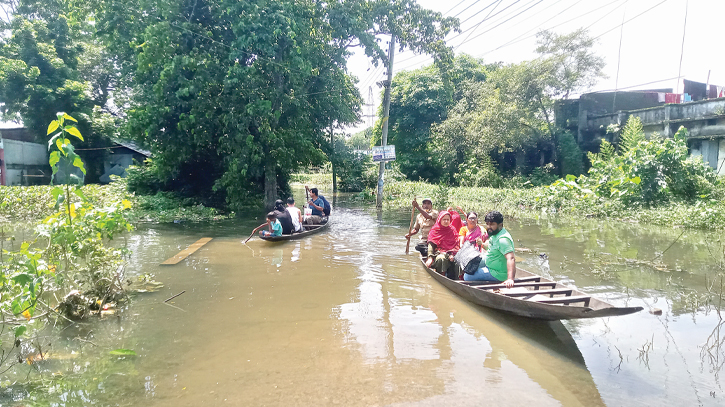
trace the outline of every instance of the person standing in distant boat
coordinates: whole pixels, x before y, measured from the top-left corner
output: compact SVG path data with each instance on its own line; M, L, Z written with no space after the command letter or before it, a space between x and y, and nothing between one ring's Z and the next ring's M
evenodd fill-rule
M300 209L295 206L295 201L293 197L289 197L287 200L287 207L286 209L290 216L293 224L295 233L302 232L302 228L303 218Z
M480 263L479 268L474 275L464 274L464 280L469 281L489 281L502 283L508 288L513 288L516 270L513 239L509 233L503 226L503 215L497 211L491 211L485 215L486 230L489 237L488 242L488 248ZM478 244L483 244L483 239L479 238L477 240Z

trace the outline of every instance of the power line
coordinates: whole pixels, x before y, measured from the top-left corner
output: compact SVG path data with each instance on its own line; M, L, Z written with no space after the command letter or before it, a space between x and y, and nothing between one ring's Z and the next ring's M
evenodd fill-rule
M496 25L466 41L466 42L471 41L482 36L483 35L498 27L515 18L534 7L543 1L544 0L538 0L537 2L529 7L510 18ZM459 46L463 44L462 42Z
M548 28L545 30L550 30L557 27L596 11L597 11L614 3L623 0L615 0L605 5L590 11L574 18ZM627 3L625 2L614 8L583 29L588 29L597 23L602 20L615 11L620 7ZM528 38L536 36L536 34L533 34L519 40L507 43L495 49L486 52L479 57L481 57L497 50L516 43ZM615 28L620 27L619 23ZM591 39L596 41L596 38Z
M515 2L509 5L492 16L488 15L476 25L472 27L462 31L458 34L452 37L447 39L446 42L452 41L454 39L459 37L465 33L469 31L474 30L484 22L499 15L520 1L521 0L516 0ZM399 61L399 63L407 61L425 55L416 55L409 58ZM410 67L415 66L423 62L411 64L400 69L406 69ZM544 0L531 0L532 1L526 4L536 1L538 2L529 8L529 9L537 4L542 2ZM493 2L487 6L482 11L486 9L496 2L500 3L502 0L498 0ZM463 44L463 42L457 46L456 49ZM503 21L505 22L511 19ZM527 6L525 4L523 7ZM471 35L469 32L469 37ZM427 58L429 56L424 56Z
M489 4L485 7L467 18L467 19L460 22L462 24L463 24L470 20L490 7L495 4L497 5L493 8L495 9L500 4L502 0L495 0ZM522 0L516 0L515 2L511 4L511 6L517 3ZM484 20L482 21L485 21L485 17ZM490 11L489 14L490 16Z
M399 64L403 62L404 62L418 58L422 56L426 57L427 59L427 55L414 55L412 56L398 61ZM503 0L494 0L494 1L475 14L474 13L474 17L477 14L485 10L495 3L499 3ZM459 36L472 29L473 28L469 28L467 29L462 31L458 34L451 38L445 41L447 42ZM465 9L467 9L479 2L480 0L472 4L468 7ZM479 26L481 22L486 21L487 20L485 19L478 23ZM465 20L464 22L469 20L472 16ZM520 1L521 0L517 0L516 2Z
M482 0L476 0L475 2L470 5L453 16L453 17L457 17L461 14L469 9L480 2ZM490 6L491 5L487 6L486 7L486 8Z
M617 89L613 89L601 90L590 92L591 93L595 93L614 92L620 90L632 89L633 88L643 86L674 80L679 78L679 76L675 76L677 77L673 77L665 79L657 80L645 83L623 87Z
M519 42L532 37L536 36L536 34L525 36L529 33L541 27L540 25L523 33L517 37L510 41L494 49L487 51L479 56L483 56L507 46L512 45ZM602 6L582 14L558 24L549 27L544 30L550 30L557 27L575 20L599 10L612 4L623 0L613 0L613 1ZM553 16L549 19L554 19L578 4L584 0L580 0Z
M502 0L499 0L499 1L496 5L481 22L478 23L470 32L464 41L460 44L454 48L454 52L461 46L480 25L489 18L490 15L500 4Z
M639 14L635 16L624 22L624 24L625 24L631 21L648 12L662 4L668 1L669 0L664 0L659 3L653 6ZM614 27L604 32L598 36L592 39L595 40L599 38L620 27L619 23Z
M444 15L448 14L451 11L457 7L461 4L465 2L467 0L462 0L450 9L444 13L442 14Z

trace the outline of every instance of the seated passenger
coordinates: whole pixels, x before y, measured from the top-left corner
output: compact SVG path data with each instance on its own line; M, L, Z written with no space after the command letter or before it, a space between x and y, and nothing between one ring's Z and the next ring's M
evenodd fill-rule
M461 227L459 231L459 244L461 248L465 242L470 242L476 245L480 251L482 245L478 241L479 237L483 243L487 241L488 236L477 223L477 213L472 211L466 216L466 225Z
M459 274L457 265L455 262L454 257L459 248L458 243L458 234L451 225L451 216L449 212L445 211L441 211L435 224L431 229L428 236L428 258L426 262L426 266L434 268L438 273L442 274L451 279L456 280Z
M282 226L276 218L275 212L269 212L266 217L267 221L266 223L269 227L269 230L260 230L260 236L282 236Z
M456 233L459 233L459 231L463 225L463 223L461 219L461 217L458 211L453 210L453 209L454 208L449 206L446 210L450 213L451 217L451 225L455 229ZM457 208L462 212L464 211L462 209L459 205Z
M286 210L289 214L293 225L294 233L302 232L303 228L302 227L303 219L302 214L299 208L295 207L295 202L293 197L289 197L287 200L287 206Z
M486 229L489 237L488 242L488 248L480 263L479 268L474 275L464 274L464 280L469 281L489 281L502 283L509 288L513 287L516 270L513 239L509 233L503 226L503 215L497 211L491 211L485 215ZM483 239L477 239L478 242L482 244Z
M283 201L279 199L275 201L275 208L274 212L278 221L279 221L282 226L282 233L287 235L291 234L294 230L294 225L290 213L286 209Z
M325 216L324 209L325 205L323 200L319 197L317 188L313 188L309 190L310 199L308 203L312 211L312 213L305 221L306 224L321 224L323 216Z
M324 205L323 205L321 210L324 214L324 216L329 216L331 212L331 205L323 195L319 194L319 192L317 188L313 188L311 189L306 186L305 187L306 189L310 195L313 190L315 195L315 196L321 199Z

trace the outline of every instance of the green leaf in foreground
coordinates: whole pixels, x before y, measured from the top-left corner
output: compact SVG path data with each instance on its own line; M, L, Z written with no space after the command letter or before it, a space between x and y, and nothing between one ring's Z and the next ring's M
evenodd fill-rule
M137 356L137 354L135 351L128 349L117 349L109 352L110 355L119 356Z

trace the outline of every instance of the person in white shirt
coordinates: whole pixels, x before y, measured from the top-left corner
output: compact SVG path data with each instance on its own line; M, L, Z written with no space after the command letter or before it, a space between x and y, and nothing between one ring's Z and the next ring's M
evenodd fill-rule
M302 232L302 228L303 218L301 212L299 208L295 207L295 202L293 197L289 197L287 200L287 206L286 210L289 212L294 228L294 232Z

